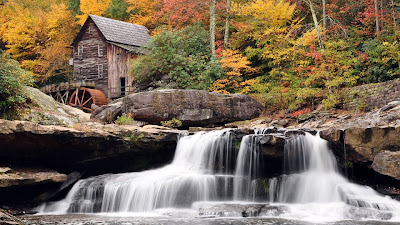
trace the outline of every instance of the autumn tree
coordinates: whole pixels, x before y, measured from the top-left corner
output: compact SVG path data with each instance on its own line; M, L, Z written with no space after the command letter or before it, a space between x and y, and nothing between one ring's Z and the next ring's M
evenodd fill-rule
M80 10L82 13L82 15L77 15L77 19L78 17L81 25L86 21L86 20L89 14L91 14L101 16L105 15L106 12L105 12L111 2L111 0L80 0Z
M233 93L237 92L246 93L250 90L249 86L254 85L256 81L254 78L246 79L246 76L250 76L258 70L251 67L251 63L246 57L241 54L236 50L224 50L222 54L220 61L222 68L224 68L226 75L215 81L211 84L210 91L213 91L225 94L228 93Z
M18 60L23 68L35 72L37 80L42 81L53 75L66 73L68 69L67 61L71 54L71 49L67 48L70 44L77 31L77 26L75 18L64 3L60 3L56 0L49 1L29 0L9 0L1 11L1 18L6 18L3 23L0 30L2 41L6 43L7 52L12 55L14 59Z

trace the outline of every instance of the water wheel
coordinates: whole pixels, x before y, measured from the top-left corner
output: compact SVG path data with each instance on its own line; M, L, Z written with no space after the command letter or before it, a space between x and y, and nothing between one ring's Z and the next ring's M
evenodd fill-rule
M95 89L93 89L81 87L74 91L70 98L69 105L75 107L79 108L86 112L92 112L91 105L94 104L98 106L106 105L108 102L106 97L102 91Z

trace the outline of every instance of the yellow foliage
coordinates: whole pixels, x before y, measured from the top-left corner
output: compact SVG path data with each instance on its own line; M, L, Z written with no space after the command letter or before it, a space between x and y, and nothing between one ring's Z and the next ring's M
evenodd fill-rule
M153 0L126 0L129 5L128 7L128 11L137 12L130 15L130 22L133 23L146 26L147 27L151 27L153 26L154 18L155 12L156 14L157 1Z
M220 61L222 68L224 68L226 72L226 78L221 79L217 80L211 84L210 90L221 93L227 93L239 91L248 93L249 89L248 85L249 86L255 84L255 80L253 79L243 81L243 75L247 74L251 74L258 71L250 66L251 63L248 58L239 53L237 50L224 50L222 54L222 58Z
M111 1L112 0L80 0L80 9L83 14L81 15L77 15L77 19L78 18L81 25L85 22L89 14L91 14L101 16L104 14L109 5Z
M0 33L2 41L6 43L7 51L12 57L20 62L22 67L35 73L37 80L43 80L52 75L55 70L65 70L67 67L67 61L72 51L68 47L76 34L78 28L74 17L64 4L57 0L42 1L40 0L9 0L0 10L0 20L2 24L0 28Z
M248 16L252 18L252 32L248 34L255 39L260 39L267 35L286 32L286 30L291 27L286 25L294 22L294 14L296 5L286 1L282 0L254 0L249 3L245 4L238 4L240 3L233 4L233 10L237 15L242 16Z

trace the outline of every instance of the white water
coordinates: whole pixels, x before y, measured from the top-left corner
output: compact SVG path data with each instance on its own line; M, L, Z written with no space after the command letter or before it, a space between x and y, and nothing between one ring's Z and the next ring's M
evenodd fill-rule
M397 221L400 219L400 203L388 197L382 196L369 187L355 184L350 182L342 175L338 171L335 157L329 149L326 141L320 138L318 134L314 136L308 133L304 135L299 135L285 143L285 175L278 178L269 179L269 198L271 202L282 203L292 209L285 216L291 218L314 221L353 219L386 219L390 218Z
M86 213L101 212L148 212L158 208L185 207L190 207L193 202L213 200L217 199L217 192L228 193L225 189L217 190L217 187L228 188L228 182L233 178L228 173L232 164L231 160L237 158L232 151L230 132L226 131L215 131L206 133L200 133L190 136L181 137L177 145L175 156L172 163L162 168L135 173L111 174L90 178L77 182L63 201L41 206L40 211L60 214L70 212Z
M177 213L176 209L195 211L205 202L225 201L222 203L248 204L259 201L259 178L262 159L260 155L262 148L259 141L274 130L269 129L257 130L254 135L244 136L238 153L232 144L232 136L229 130L198 133L194 135L181 137L177 145L175 157L170 165L157 169L134 173L108 174L81 180L75 184L64 200L58 202L45 204L40 207L40 212L60 214L69 213L119 213L116 214L149 212L153 213L169 211ZM284 163L285 175L268 180L268 193L265 193L272 206L284 206L284 212L280 214L267 212L260 214L266 217L276 217L317 222L322 221L337 221L347 219L389 219L400 222L400 203L388 197L381 196L371 188L351 183L339 173L334 155L328 148L327 142L316 136L306 133L305 135L297 134L286 135L294 137L285 142ZM227 212L222 215L242 215L237 212Z

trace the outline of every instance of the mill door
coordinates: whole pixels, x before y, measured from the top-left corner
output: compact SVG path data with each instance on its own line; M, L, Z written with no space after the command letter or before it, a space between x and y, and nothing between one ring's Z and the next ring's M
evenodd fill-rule
M120 79L121 85L120 84L121 90L121 96L125 96L126 89L125 91L126 87L125 80L125 77L121 77Z

